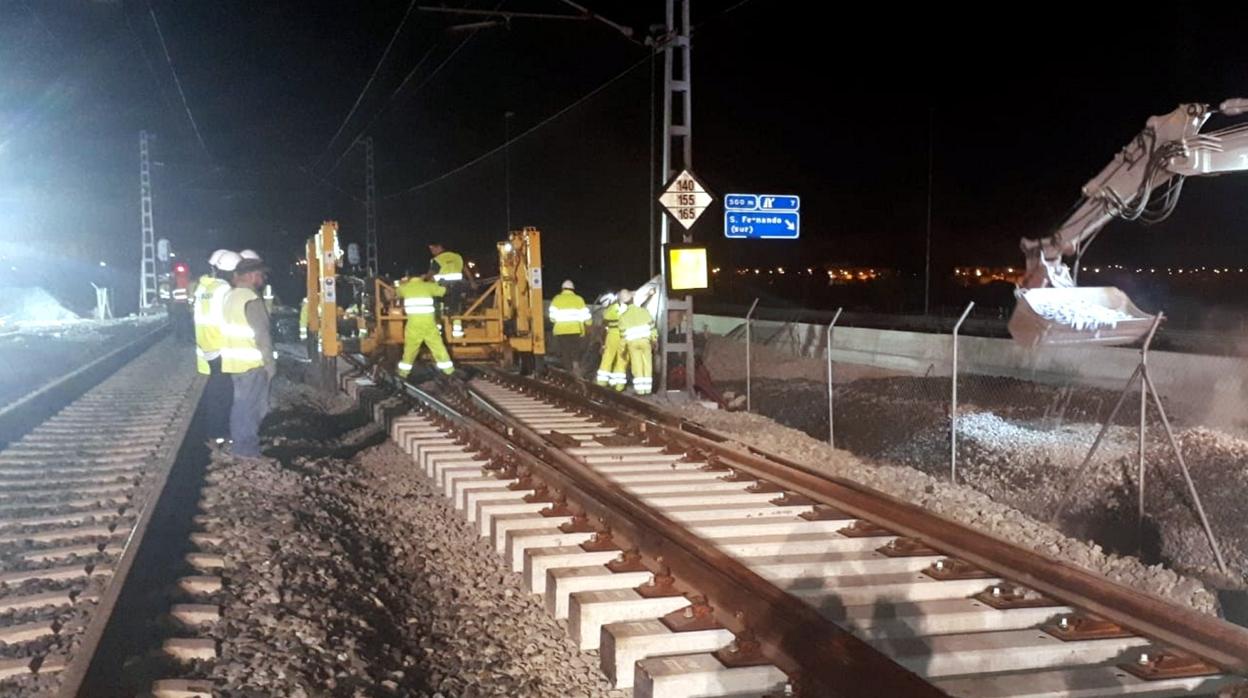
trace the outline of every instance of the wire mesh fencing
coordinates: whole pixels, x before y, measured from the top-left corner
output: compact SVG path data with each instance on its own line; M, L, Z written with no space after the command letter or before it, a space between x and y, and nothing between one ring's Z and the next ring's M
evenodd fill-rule
M1231 569L1248 570L1248 507L1241 502L1248 479L1248 358L1150 351L1148 369L1192 482L1188 484L1154 399L1147 395L1142 441L1140 382L1126 386L1142 356L1138 348L1088 345L1064 348L1025 348L1003 338L959 337L957 457L959 480L1042 521L1054 521L1069 533L1096 540L1109 549L1193 568L1216 569L1216 560L1196 506L1199 498ZM953 335L836 326L828 346L826 326L773 320L754 320L751 328L750 365L753 411L873 461L912 467L944 479L950 478ZM730 392L744 392L745 370L744 328L723 321L706 339L704 359L719 385ZM834 405L834 432L829 433L829 393ZM832 360L832 391L827 380L827 358ZM1094 458L1087 455L1100 437Z

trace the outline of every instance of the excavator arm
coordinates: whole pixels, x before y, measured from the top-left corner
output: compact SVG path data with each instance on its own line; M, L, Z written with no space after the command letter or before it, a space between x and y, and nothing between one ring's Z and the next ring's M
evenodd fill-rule
M1185 177L1214 175L1248 169L1248 121L1203 134L1200 130L1211 116L1219 113L1232 117L1248 113L1248 99L1231 99L1222 102L1216 110L1199 103L1183 104L1169 114L1149 118L1145 129L1115 156L1114 160L1083 187L1082 197L1071 214L1052 235L1039 239L1022 239L1020 246L1026 257L1026 273L1020 285L1022 289L1074 287L1076 282L1062 258L1070 256L1078 258L1103 227L1113 219L1140 220L1146 223L1158 222L1168 216L1177 202Z

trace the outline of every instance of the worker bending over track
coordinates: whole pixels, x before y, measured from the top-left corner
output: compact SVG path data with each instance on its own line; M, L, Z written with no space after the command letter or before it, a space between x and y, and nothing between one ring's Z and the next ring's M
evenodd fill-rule
M643 304L647 296L639 295L633 297L633 301L621 315L619 321L619 330L626 347L629 367L632 373L632 384L636 395L649 395L653 390L652 367L652 342L657 339L657 331L653 317ZM617 390L623 390L622 386L617 386Z
M622 289L613 299L610 294L606 294L606 299L609 303L603 311L604 336L602 352L602 356L596 378L596 384L603 386L610 386L620 392L626 388L628 360L624 344L620 337L619 320L633 294L627 289Z

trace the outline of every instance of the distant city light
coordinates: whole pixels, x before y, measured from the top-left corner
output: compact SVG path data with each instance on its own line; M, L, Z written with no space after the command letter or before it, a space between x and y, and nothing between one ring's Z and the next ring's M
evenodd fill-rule
M101 260L99 263L99 266L102 267L106 267L107 265L106 261Z

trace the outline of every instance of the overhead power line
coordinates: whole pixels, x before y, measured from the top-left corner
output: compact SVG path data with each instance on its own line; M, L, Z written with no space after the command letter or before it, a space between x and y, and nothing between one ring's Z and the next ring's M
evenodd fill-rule
M411 0L400 23L395 30L378 62L350 110L339 127L321 153L311 165L313 171L330 151L355 113L375 79L412 12L416 5L416 0Z
M173 63L157 17L149 1L148 6L149 14L154 25L163 53L173 77L174 82L195 136L205 154L211 156L206 146L191 110L176 70Z
M655 42L648 40L643 43L650 49L645 56L602 84L540 122L500 145L442 174L417 184L380 197L385 200L406 195L428 187L466 170L500 152L539 129L549 124L596 95L608 87L651 60L653 56L664 49L663 41ZM707 26L750 3L753 0L741 0L692 27L694 32ZM593 18L619 30L621 27L601 17L590 14ZM567 4L585 12L589 11L569 0L560 0ZM639 44L628 32L621 31L629 39Z
M388 199L405 195L425 188L461 172L502 151L509 146L559 118L593 97L638 68L648 63L651 57L647 55L607 81L545 119L500 145L461 165L438 176L402 190L387 195L381 198Z

